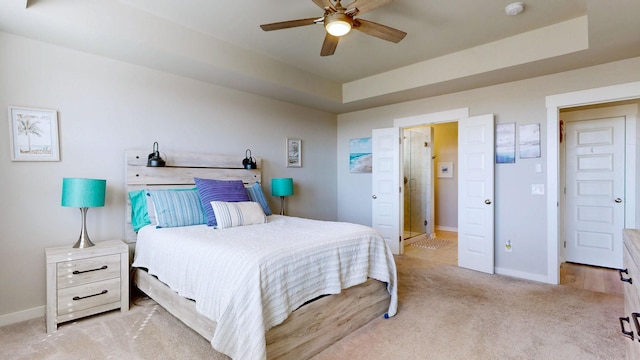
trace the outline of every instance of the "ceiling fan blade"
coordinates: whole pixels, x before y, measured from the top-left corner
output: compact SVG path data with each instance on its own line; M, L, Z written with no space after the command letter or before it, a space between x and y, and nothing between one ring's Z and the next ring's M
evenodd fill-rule
M334 6L331 2L330 0L312 0L317 6L324 10L326 8L328 8L334 11L336 10Z
M295 20L279 22L267 24L259 25L264 31L268 31L284 29L303 26L315 24L318 19L316 16L315 18L311 18Z
M400 42L407 34L406 32L380 24L374 22L361 19L354 19L354 29L358 30L364 33L378 38L396 43Z
M352 8L357 8L359 14L373 10L388 4L394 0L355 0L347 6L346 5L347 10L354 9Z
M335 51L339 41L339 37L333 36L327 33L324 39L320 55L322 56L326 56L333 55Z

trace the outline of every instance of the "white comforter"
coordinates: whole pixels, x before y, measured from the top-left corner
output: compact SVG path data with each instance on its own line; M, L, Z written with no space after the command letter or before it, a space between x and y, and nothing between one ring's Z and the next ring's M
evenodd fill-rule
M397 308L397 279L394 259L380 234L370 227L348 223L320 221L284 216L272 215L268 223L224 229L216 229L202 225L177 228L156 229L149 225L139 231L133 266L145 268L180 295L195 300L197 311L218 323L211 343L215 349L235 359L266 359L265 332L284 321L290 313L307 301L324 294L335 294L346 288L365 282L370 277L387 283L387 289L391 295L388 316L395 315Z

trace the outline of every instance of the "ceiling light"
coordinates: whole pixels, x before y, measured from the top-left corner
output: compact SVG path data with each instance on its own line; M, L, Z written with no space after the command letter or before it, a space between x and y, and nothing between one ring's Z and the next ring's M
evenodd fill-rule
M345 35L349 33L352 27L351 18L343 13L333 13L325 17L325 26L326 30L330 35L338 37Z
M506 14L512 16L517 15L524 11L524 2L514 2L510 4L508 4L505 8L505 10Z

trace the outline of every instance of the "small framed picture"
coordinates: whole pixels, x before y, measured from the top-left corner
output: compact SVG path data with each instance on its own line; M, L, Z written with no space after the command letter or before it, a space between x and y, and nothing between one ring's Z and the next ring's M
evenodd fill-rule
M437 174L438 178L452 178L453 176L453 163L451 162L438 162L437 165Z
M9 113L11 157L12 161L60 161L57 110L52 110L9 106Z
M519 151L521 159L532 158L541 158L540 127L540 123L532 124L520 125L519 130Z
M287 167L302 167L302 158L301 139L287 138L286 154L287 158Z
M496 144L496 163L515 163L515 153L516 145L515 134L516 130L515 123L496 124L496 136L495 140Z

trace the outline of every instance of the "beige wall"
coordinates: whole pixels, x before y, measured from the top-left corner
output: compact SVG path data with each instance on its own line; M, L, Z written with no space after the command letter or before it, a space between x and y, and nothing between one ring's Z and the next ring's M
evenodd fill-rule
M514 122L518 125L541 123L542 157L535 159L516 159L516 164L500 164L495 167L495 266L499 272L527 278L545 278L547 273L546 213L546 196L531 195L531 184L546 184L546 117L545 96L636 81L640 81L640 57L617 62L546 76L408 102L338 115L337 161L338 169L338 219L371 225L371 174L354 176L348 172L348 139L371 136L372 129L392 127L396 119L467 107L471 116L494 113L496 123L507 123ZM513 243L513 252L505 253L503 244L508 239ZM536 164L542 164L542 173L535 173Z
M435 219L435 229L449 230L456 231L458 224L458 190L457 186L458 182L458 126L457 122L449 122L451 123L438 124L434 125L434 156L435 154L434 164L436 167L434 179L435 187L434 187ZM453 165L453 176L450 178L438 178L437 173L437 164L440 162L451 162Z
M80 212L76 209L60 207L62 177L94 177L108 180L106 207L89 210L87 224L90 237L95 241L124 237L124 150L130 148L152 149L153 142L158 141L162 152L171 157L172 152L184 151L235 154L241 163L247 148L251 148L252 154L263 159L263 179L266 195L275 212L279 211L279 201L270 196L270 178L275 177L294 177L295 195L288 199L288 214L328 220L337 219L336 186L336 119L334 115L128 64L15 36L0 32L0 110L0 179L1 198L3 210L0 219L0 324L17 319L42 314L45 301L45 284L44 247L72 244L77 240L80 228ZM10 105L58 110L61 162L12 162L9 151L9 125L6 108ZM287 168L285 164L285 137L302 138L303 168Z

